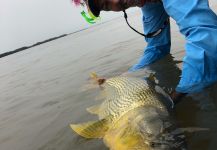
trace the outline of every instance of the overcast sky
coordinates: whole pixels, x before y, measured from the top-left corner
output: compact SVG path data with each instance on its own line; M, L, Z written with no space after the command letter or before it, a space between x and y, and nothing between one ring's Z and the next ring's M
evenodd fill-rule
M71 33L80 29L88 27L88 25L80 15L81 8L77 8L72 4L71 0L0 0L0 53L13 50L25 46L29 46L37 42L41 41L64 34ZM107 13L101 13L102 20L100 21L102 22L120 15L120 13L114 13L111 12ZM213 8L216 8L216 0L208 0ZM217 10L214 9L215 13Z
M28 46L40 41L44 40L67 33L71 33L80 29L85 28L89 26L80 15L81 7L76 8L72 3L71 0L0 0L0 53L13 50L24 46ZM102 22L107 20L107 19L116 17L120 14L108 12L110 13L102 13Z

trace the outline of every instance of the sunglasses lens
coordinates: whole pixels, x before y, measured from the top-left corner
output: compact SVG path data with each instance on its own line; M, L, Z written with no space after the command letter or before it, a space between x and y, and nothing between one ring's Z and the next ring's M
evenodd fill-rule
M89 14L89 17L85 11L82 11L81 14L86 21L91 24L92 24L96 23L94 18L92 18Z

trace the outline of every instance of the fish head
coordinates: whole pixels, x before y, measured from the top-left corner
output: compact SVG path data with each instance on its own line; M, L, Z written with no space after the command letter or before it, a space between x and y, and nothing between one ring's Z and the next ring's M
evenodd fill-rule
M114 125L108 130L104 138L104 141L108 147L112 150L169 150L184 150L185 146L185 142L182 134L175 129L172 129L176 126L168 119L168 115L166 112L162 112L152 107L142 108L142 107L133 110L127 113Z
M133 123L135 127L134 128L140 133L142 138L146 145L148 145L149 149L150 150L185 150L187 146L186 147L186 142L184 132L178 128L172 117L171 117L167 111L161 110L156 107L147 106L149 107L144 107L138 108L138 110L135 118L133 122Z
M149 148L150 146L144 142L142 136L139 131L135 128L134 124L131 123L132 120L133 122L132 118L134 114L133 112L127 113L127 114L123 116L116 122L110 128L106 133L103 139L104 139L104 143L108 146L110 150L141 150L149 150Z

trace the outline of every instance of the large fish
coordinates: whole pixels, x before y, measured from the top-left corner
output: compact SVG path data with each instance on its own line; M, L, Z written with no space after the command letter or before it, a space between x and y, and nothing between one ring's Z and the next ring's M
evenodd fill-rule
M71 128L78 134L86 138L103 138L105 144L112 150L182 150L186 149L185 138L183 132L176 127L169 114L167 104L170 108L171 101L160 88L156 88L156 86L147 80L131 77L120 76L101 80L95 77L102 88L105 99L100 105L94 106L87 109L90 112L98 115L99 119L98 121L92 121L80 124L70 124Z

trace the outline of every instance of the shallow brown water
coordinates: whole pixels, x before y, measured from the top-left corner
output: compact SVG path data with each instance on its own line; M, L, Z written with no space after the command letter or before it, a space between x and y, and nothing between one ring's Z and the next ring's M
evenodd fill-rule
M96 103L94 100L98 90L82 90L88 80L89 73L93 71L97 72L101 76L109 77L122 74L134 63L142 53L145 44L142 37L129 30L121 17L112 21L54 41L35 47L23 52L19 53L0 59L0 89L1 93L0 98L0 150L106 150L102 140L86 140L78 136L69 128L69 124L87 121L97 118L86 112L86 108ZM217 146L217 117L216 108L210 109L211 106L216 106L217 91L215 85L205 91L196 95L186 97L175 109L176 118L181 127L194 127L209 128L209 131L187 133L189 149L194 150L215 150ZM155 64L151 65L149 69L155 72L161 86L168 88L174 88L179 79L181 65L180 61L184 54L184 41L177 28L172 21L172 48L171 52L172 56L168 56ZM131 17L131 22L141 30L140 21L137 14ZM209 101L213 101L213 105L211 105ZM212 2L215 6L217 2Z

